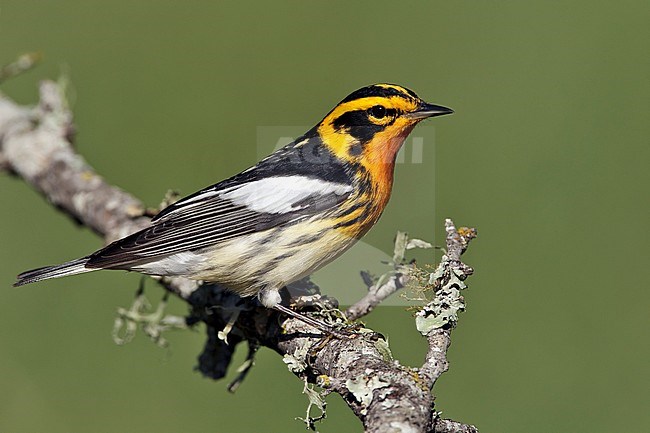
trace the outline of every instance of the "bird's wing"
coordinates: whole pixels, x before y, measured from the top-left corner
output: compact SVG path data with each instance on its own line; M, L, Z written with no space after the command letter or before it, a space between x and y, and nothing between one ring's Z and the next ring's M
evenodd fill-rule
M226 181L203 190L172 205L152 220L152 226L115 242L91 255L86 267L128 269L132 265L158 257L210 246L222 241L289 223L335 207L347 198L352 191L352 185L332 182L300 175L273 176L241 182Z

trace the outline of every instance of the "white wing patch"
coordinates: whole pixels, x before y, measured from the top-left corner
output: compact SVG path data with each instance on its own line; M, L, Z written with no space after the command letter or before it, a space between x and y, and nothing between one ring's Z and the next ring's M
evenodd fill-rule
M219 194L220 198L228 200L237 205L244 205L249 209L257 212L272 213L276 214L294 211L307 207L307 204L301 205L295 204L311 196L334 194L339 195L348 193L353 190L350 185L325 181L297 175L294 176L270 177L250 182L240 186L223 190Z

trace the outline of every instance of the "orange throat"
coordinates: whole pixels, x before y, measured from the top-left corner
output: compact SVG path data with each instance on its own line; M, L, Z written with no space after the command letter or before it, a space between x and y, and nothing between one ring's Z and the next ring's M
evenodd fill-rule
M414 126L407 126L397 135L388 136L378 133L367 147L362 163L368 173L371 186L368 190L363 192L361 201L368 203L368 206L357 210L348 217L361 217L361 223L357 225L346 227L344 231L350 236L357 238L362 236L378 221L390 199L393 181L396 155L403 144L406 138Z
M368 147L367 154L364 165L370 174L374 188L375 199L380 204L379 208L383 211L390 197L393 182L395 162L397 154L408 136L416 124L411 124L402 129L398 134L390 136L385 133L378 133Z

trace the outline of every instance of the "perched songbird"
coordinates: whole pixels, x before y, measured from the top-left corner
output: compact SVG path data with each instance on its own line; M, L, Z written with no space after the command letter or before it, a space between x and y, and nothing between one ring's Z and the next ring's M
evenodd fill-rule
M152 219L150 227L123 238L85 257L59 265L37 269L20 274L14 286L102 269L129 270L151 275L177 276L217 283L243 296L257 295L263 305L296 316L294 312L280 305L281 298L278 291L286 285L314 272L346 251L377 222L390 198L396 154L415 125L426 118L453 113L451 109L426 103L410 90L393 84L376 84L357 90L344 99L319 123L302 136L237 175L201 190L164 209Z

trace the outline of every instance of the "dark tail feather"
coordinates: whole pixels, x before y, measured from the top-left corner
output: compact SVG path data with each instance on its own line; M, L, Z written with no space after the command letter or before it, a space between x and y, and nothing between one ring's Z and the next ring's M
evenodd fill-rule
M82 258L54 266L50 266L36 269L25 272L18 275L17 280L13 285L15 287L36 282L47 279L61 277L98 270L84 267L89 260L89 257Z

